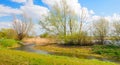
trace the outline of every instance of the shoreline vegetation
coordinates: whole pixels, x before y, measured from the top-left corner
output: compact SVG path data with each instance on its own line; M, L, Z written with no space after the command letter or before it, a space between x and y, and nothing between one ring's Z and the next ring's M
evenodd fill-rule
M34 39L36 38L32 38L24 39L23 43L24 42L33 43L35 41L36 41L35 45L36 43L35 49L40 50L38 49L42 50L47 51L54 54L58 55L62 56L61 55L65 56L81 58L84 58L84 56L87 57L87 56L90 57L88 56L95 57L97 60L97 58L99 59L106 58L104 59L109 59L110 61L110 59L114 60L118 62L120 61L119 58L116 57L119 57L120 52L119 51L120 48L118 46L114 46L110 45L111 46L107 45L100 45L86 46L72 45L68 46L70 45L57 44L49 42L52 41L53 42L54 41L52 38L52 40L48 38L41 38L37 37L39 38Z
M117 52L118 54L116 54L116 48L115 51L113 48L112 52L109 53L109 49L110 51L111 48L106 49L108 48L104 49L103 49L101 45L91 46L66 46L62 45L62 46L54 44L51 45L41 46L40 45L35 47L35 49L40 50L46 51L49 52L54 55L64 56L73 57L87 59L96 59L104 61L109 61L119 63L120 62L119 58L120 60L119 55L118 55L120 52ZM107 46L105 47L110 47L108 46ZM107 49L108 51L106 51ZM111 55L112 54L114 55Z

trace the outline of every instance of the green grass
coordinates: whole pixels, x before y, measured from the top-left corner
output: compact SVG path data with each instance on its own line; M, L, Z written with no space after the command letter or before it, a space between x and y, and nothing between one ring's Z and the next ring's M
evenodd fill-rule
M10 47L14 47L18 45L18 42L16 40L12 39L6 39L2 38L4 39L0 39L0 47L6 47L4 48Z
M120 47L116 46L111 46L113 45L109 46L105 45L107 46L99 45L98 45L93 47L93 52L101 55L107 56L111 58L118 59L116 60L120 60Z
M52 45L48 45L46 46L36 46L35 49L38 49L47 51L52 53L56 55L60 55L73 57L82 58L86 58L91 56L94 57L99 58L103 58L103 56L97 54L93 54L91 47L92 46L81 46L83 47L79 46L66 46Z
M87 60L85 59L71 58L63 56L59 56L49 55L44 55L31 53L19 51L15 51L6 49L0 49L0 65L118 65L110 62L104 62L96 60Z

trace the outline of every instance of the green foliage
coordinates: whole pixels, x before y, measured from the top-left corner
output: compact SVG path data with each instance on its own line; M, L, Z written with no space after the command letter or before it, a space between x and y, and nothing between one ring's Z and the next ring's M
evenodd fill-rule
M44 38L48 37L49 34L47 33L43 33L45 34L41 34L40 37Z
M64 43L64 44L73 45L93 45L91 42L92 38L89 37L86 32L80 32L82 33L77 33L71 34L64 36L62 35L58 37L65 42Z
M35 49L42 50L44 50L55 54L56 55L60 55L64 56L75 57L85 59L89 57L90 57L99 58L97 57L102 58L102 56L101 55L93 54L90 46L83 46L85 47L77 46L68 46L60 45L62 46L54 45L48 45L46 46L36 46ZM73 52L73 50L74 50L74 51Z
M17 45L17 41L13 39L0 39L0 46L3 47L12 47Z
M114 58L119 60L120 58L120 47L111 45L107 46L101 46L103 45L100 46L99 44L98 46L94 46L93 48L93 52L98 54L105 55L109 57L114 57Z
M19 51L15 51L11 50L1 49L0 52L0 65L117 65L117 64L110 62L106 62L95 60L91 60L83 59L73 58L62 56L47 55L37 54L23 52Z
M4 38L11 39L17 39L17 37L16 32L12 29L1 29L0 32L0 38Z
M44 33L39 36L42 38L54 38L54 35L48 33Z

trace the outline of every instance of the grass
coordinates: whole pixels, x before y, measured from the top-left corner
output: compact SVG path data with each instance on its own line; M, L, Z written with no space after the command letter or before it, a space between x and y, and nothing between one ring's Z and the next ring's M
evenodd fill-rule
M19 51L15 51L7 49L0 49L0 65L117 65L117 64L109 62L104 62L96 60L89 60L83 59L73 58L62 56L48 55L37 54L25 52Z
M66 46L52 45L48 45L46 46L36 46L35 49L38 49L47 51L55 54L56 56L56 54L59 55L69 56L74 57L80 58L84 58L92 56L98 58L102 58L103 56L97 54L93 54L91 46L81 46L83 47L75 46L69 46L71 47L67 46L66 48Z
M0 39L0 47L11 48L9 47L14 47L18 46L18 41L17 41L13 39L6 39L2 38L4 39Z
M94 53L106 56L108 56L108 57L116 59L120 61L120 47L111 45L109 46L105 45L107 46L100 45L95 46L93 47L93 51Z

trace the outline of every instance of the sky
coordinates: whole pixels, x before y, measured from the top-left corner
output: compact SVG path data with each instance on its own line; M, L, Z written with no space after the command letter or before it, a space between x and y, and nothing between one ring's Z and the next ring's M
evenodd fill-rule
M111 15L115 13L119 14L120 12L120 6L119 8L120 4L119 5L120 1L120 0L79 0L79 1L83 7L84 6L88 8L88 9L92 9L96 14L96 15L107 16Z
M27 16L31 18L33 18L34 22L37 23L38 23L39 19L43 19L42 18L43 15L47 15L49 11L49 7L48 9L49 6L53 6L54 3L60 4L59 3L60 0L0 0L0 28L5 28L10 27L10 24L13 20L13 14L18 16L22 14L23 12L26 13ZM119 5L120 1L120 0L66 0L67 2L67 3L71 9L71 10L75 10L76 14L79 14L81 8L83 8L87 13L88 17L93 17L91 18L96 19L100 17L101 16L103 16L110 20L114 18L115 19L116 19L120 18L119 13L120 15L120 6L119 8L120 4ZM35 27L35 28L39 29L36 27Z
M119 8L120 4L119 5L120 1L120 0L78 0L78 2L79 2L81 6L88 8L89 10L93 10L95 14L95 15L104 16L110 16L114 14L114 13L119 14L120 12L120 6ZM20 2L20 0L5 0L0 0L0 5L5 5L3 6L10 7L16 9L17 8L18 9L25 4L21 3ZM37 5L47 7L46 4L43 3L42 0L33 0L34 4ZM0 16L0 21L5 22L3 21L7 22L12 20L10 16L2 16L1 18ZM0 10L0 15L2 13ZM26 1L25 0L21 0L22 1Z

